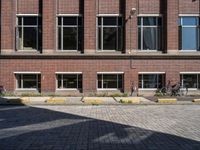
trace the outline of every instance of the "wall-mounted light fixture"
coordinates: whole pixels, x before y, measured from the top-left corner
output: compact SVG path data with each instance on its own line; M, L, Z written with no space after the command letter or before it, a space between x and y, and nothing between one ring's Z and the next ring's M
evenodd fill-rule
M136 8L132 8L130 11L130 16L129 17L130 19L133 18L133 17L136 12Z

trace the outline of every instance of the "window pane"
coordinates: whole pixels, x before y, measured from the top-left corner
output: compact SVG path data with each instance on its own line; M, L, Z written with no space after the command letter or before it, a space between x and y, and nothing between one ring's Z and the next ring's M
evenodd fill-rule
M102 49L101 44L102 46L102 37L101 39L102 35L101 32L102 30L101 29L103 28L99 27L98 30L98 49L102 50L100 49Z
M153 26L157 25L156 20L158 18L154 17L143 17L143 25L148 26Z
M98 88L103 88L102 85L102 75L97 75L98 79Z
M119 74L118 77L118 89L122 89L123 87L123 75Z
M78 88L81 89L82 89L82 74L79 74L78 77Z
M185 50L195 50L199 49L197 47L197 34L198 36L197 32L197 28L189 27L190 28L186 27L183 27L182 30L182 49Z
M37 17L23 17L24 21L24 25L37 25Z
M63 88L77 88L77 75L63 75Z
M108 75L104 74L103 77L103 88L118 88L117 85L117 75Z
M21 79L21 75L16 75L17 83L17 88L22 88L21 81L22 77Z
M198 89L200 89L200 74L198 74Z
M142 85L142 76L143 75L139 74L139 88L143 88Z
M163 74L158 74L158 83L157 88L161 89L161 88L165 86L165 75Z
M101 26L102 24L102 17L98 17L98 25Z
M18 17L18 25L22 25L22 17Z
M103 20L103 25L117 25L117 17L104 17Z
M80 27L81 25L82 27L83 21L82 17L78 17L78 24Z
M122 27L119 27L118 30L118 46L117 50L119 50L119 51L123 49L123 31Z
M57 75L57 88L61 89L62 87L62 75Z
M37 88L37 75L23 75L23 88Z
M77 17L63 17L63 25L77 25Z
M117 36L116 38L117 34L117 28L110 28L106 27L108 28L103 28L103 49L106 50L115 50L117 49L116 44L117 46Z
M142 25L142 18L140 17L138 17L138 26L141 25Z
M75 50L79 49L77 47L77 28L75 27L65 27L67 28L63 28L63 50Z
M185 87L192 88L197 88L197 74L187 74L189 75L186 74L181 76L183 76L183 85L184 89Z
M58 27L58 49L61 50L62 48L61 49L62 41L61 43L62 39L61 34L62 30L61 32L61 27Z
M21 27L18 27L18 48L19 50L23 50L23 42L22 29Z
M123 24L123 18L122 17L118 17L118 26L122 26Z
M145 27L147 28L143 28L143 49L146 50L157 50L157 39L156 32L157 28L153 28L147 27L149 28Z
M141 29L143 28L139 27L138 28L138 49L142 49L141 46L142 42L141 44Z
M58 25L61 26L62 24L62 17L58 17Z
M197 25L198 23L198 17L182 17L182 25Z
M23 48L27 50L37 49L37 28L33 27L24 27L23 43Z
M144 83L143 88L157 88L157 75L155 74L150 74L148 75L144 74L143 77L143 81Z

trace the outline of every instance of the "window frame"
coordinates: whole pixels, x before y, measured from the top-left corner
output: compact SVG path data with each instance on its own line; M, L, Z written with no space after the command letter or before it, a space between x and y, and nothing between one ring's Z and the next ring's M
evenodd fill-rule
M140 18L141 19L141 23L140 26L137 22L138 42L138 50L142 52L151 52L151 51L153 52L162 51L163 39L163 17L159 15L153 15L155 16L147 15L140 15L137 17L138 23ZM144 35L144 28L156 28L156 49L144 49L143 43L144 43L143 39ZM144 25L144 18L156 18L156 25ZM161 19L161 25L159 25L159 19ZM160 36L159 38L159 33L158 31L160 28ZM140 29L140 36L139 33L139 27ZM141 36L140 38L138 37ZM140 40L140 44L139 42Z
M39 48L39 28L41 28L43 27L39 25L39 20L41 16L40 14L17 14L16 17L16 25L15 29L16 33L15 37L16 45L16 50L19 51L37 51L41 50ZM24 28L36 28L36 49L26 49L24 46ZM36 17L37 23L36 25L24 25L24 17ZM18 45L21 44L17 41L19 41L19 37L20 31L19 33L19 28L23 29L22 30L21 33L22 31L22 46L20 46ZM20 17L21 19L21 25L18 24L19 20ZM20 47L21 47L23 48L21 49Z
M123 32L124 28L123 30L124 24L123 26L124 21L123 16L120 14L99 14L98 16L97 14L96 21L96 48L97 52L119 52L117 51L122 52L123 50L123 44L124 44L123 42L124 36ZM104 37L103 31L105 31L102 29L106 28L110 28L108 27L117 29L116 38L116 47L118 48L114 49L104 49L103 37ZM114 25L104 25L104 21L103 20L105 19L102 19L107 17L111 17L116 18L116 23L118 24ZM119 28L121 28L121 37L122 35L121 42L121 48L119 48L119 35L118 37L119 33ZM99 27L101 30L101 49L99 49ZM120 16L122 21L121 25L119 25L119 20ZM100 17L101 19L101 25L98 24L98 21Z
M186 16L188 15L180 15L179 18L179 26L178 24L179 30L179 51L184 52L195 52L200 51L200 16L192 15ZM183 49L182 42L183 44L182 39L182 29L184 28L195 28L197 31L197 42L196 40L197 44L197 49ZM183 20L185 17L196 18L197 20L197 21L196 25L183 25Z
M189 88L187 89L192 91L193 90L200 90L200 81L199 83L200 77L200 72L180 72L180 78L181 88L182 90L186 89L184 86L184 80L183 76L186 75L196 75L197 76L196 80L197 78L197 82L196 85L197 83L197 88Z
M40 77L40 86L41 84L41 72L14 72L16 83L16 85L15 90L20 91L40 91L41 87L39 87L39 75ZM23 77L25 75L36 75L36 88L23 88ZM20 80L22 87L20 88L19 89L18 81L18 76L22 77L21 78L21 82Z
M81 27L83 31L83 16L80 14L58 14L56 18L56 51L61 52L76 52L81 51L81 50L82 45L81 44L81 47L79 47L79 38L83 36L81 35L79 35L79 30L81 30ZM77 39L76 48L75 50L71 49L63 49L63 42L64 44L63 40L64 42L63 35L63 28L71 28L74 27L77 29L77 34L76 32ZM63 18L65 17L76 17L76 21L77 25L63 25ZM59 28L61 28L61 49L59 49L59 39L58 41L59 35ZM81 26L80 24L79 26L79 18L81 18L82 22ZM60 17L61 19L61 25L57 24L59 23L58 21ZM82 42L83 41L80 41L81 43L82 44Z
M56 91L81 91L83 88L83 76L82 72L57 72L55 73L56 77ZM63 76L65 75L76 75L76 83L77 81L76 86L78 87L74 88L64 88L63 85ZM58 75L61 75L61 87L63 88L58 88ZM82 81L81 79L82 83L82 88L79 88L79 84L78 86L79 82L79 75L81 75Z
M139 72L138 75L138 89L141 90L145 90L143 91L148 90L146 91L150 90L149 91L153 90L157 90L158 88L159 87L155 88L144 88L144 80L143 76L146 75L157 75L157 83L156 83L158 86L159 80L158 76L161 75L163 75L165 79L164 84L167 84L166 83L166 73L164 72ZM142 79L141 84L142 87L140 89L139 82L140 84L139 76L142 75ZM164 86L166 85L162 85Z
M96 87L97 91L118 91L118 90L122 91L124 88L124 72L97 72ZM117 75L117 82L116 80L117 84L117 88L104 88L103 85L104 80L103 79L103 75ZM101 82L101 87L103 88L98 88L98 75L102 75ZM119 80L119 75L122 75L122 88L119 88L119 82L118 84Z

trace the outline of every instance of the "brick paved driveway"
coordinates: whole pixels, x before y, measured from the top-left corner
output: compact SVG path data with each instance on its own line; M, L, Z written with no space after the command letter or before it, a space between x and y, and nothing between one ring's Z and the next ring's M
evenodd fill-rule
M161 106L157 105L155 106L38 106L30 107L24 106L0 107L0 150L21 150L25 149L30 150L34 149L37 150L200 150L200 105L181 105Z

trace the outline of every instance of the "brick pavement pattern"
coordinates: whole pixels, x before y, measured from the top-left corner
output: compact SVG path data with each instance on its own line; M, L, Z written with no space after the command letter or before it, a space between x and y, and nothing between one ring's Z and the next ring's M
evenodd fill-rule
M200 150L200 107L197 105L190 105L142 106L134 106L128 105L130 106L33 106L0 106L0 150Z

